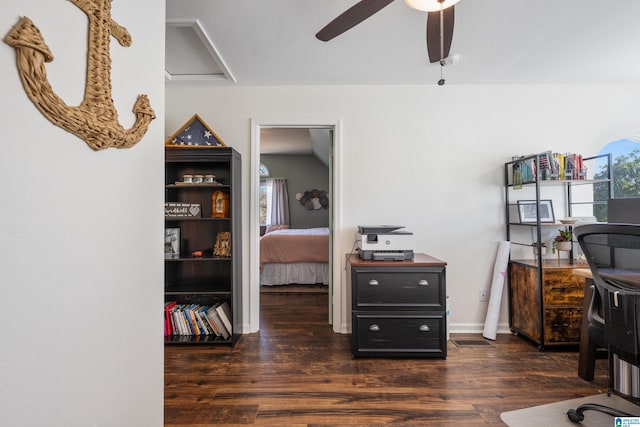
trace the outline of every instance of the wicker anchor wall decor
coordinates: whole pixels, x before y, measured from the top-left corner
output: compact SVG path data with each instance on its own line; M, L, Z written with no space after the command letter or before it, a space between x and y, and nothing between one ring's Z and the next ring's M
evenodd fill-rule
M86 88L83 102L78 106L68 106L53 90L48 81L44 63L53 61L53 56L39 30L28 17L22 17L3 40L16 49L16 60L22 82L28 96L40 111L49 121L82 139L94 150L100 150L111 147L120 148L129 148L141 140L155 114L146 95L139 95L133 109L137 119L131 129L125 130L118 121L117 114L111 95L111 61L109 48L111 35L124 47L131 46L131 37L127 30L111 19L111 0L70 0L88 16L89 32Z

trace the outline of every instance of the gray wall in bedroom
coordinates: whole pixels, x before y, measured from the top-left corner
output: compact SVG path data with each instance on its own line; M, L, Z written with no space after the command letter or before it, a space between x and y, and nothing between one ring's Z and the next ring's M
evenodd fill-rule
M306 210L295 197L296 193L301 193L315 189L329 192L329 169L313 155L273 155L263 154L260 161L268 168L272 178L287 178L290 209L291 228L329 227L329 209ZM329 198L331 204L331 194Z

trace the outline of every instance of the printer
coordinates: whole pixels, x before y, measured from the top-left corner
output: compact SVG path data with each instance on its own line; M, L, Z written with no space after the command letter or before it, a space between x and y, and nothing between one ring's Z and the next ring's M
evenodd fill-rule
M359 250L361 259L366 260L390 260L395 261L410 260L414 258L413 245L413 233L401 230L405 226L381 225L373 225L371 226L358 226Z

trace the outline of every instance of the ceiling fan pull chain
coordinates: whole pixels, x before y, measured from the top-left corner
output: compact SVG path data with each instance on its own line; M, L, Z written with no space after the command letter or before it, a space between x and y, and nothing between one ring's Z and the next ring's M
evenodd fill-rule
M445 84L445 79L443 78L444 58L444 18L443 5L441 1L440 20L440 62L439 60L440 68L440 79L437 84L441 86Z
M444 13L442 5L442 1L441 3L440 18L440 58L441 64L444 59Z

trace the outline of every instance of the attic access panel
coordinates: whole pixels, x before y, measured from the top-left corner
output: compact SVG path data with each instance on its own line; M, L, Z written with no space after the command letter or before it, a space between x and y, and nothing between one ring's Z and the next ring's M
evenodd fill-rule
M218 50L198 19L186 20L173 20L169 19L166 23L165 44L165 73L167 81L225 81L236 82L235 78L226 64Z
M226 147L226 145L214 131L196 114L195 114L175 133L165 141L165 146L199 147Z

